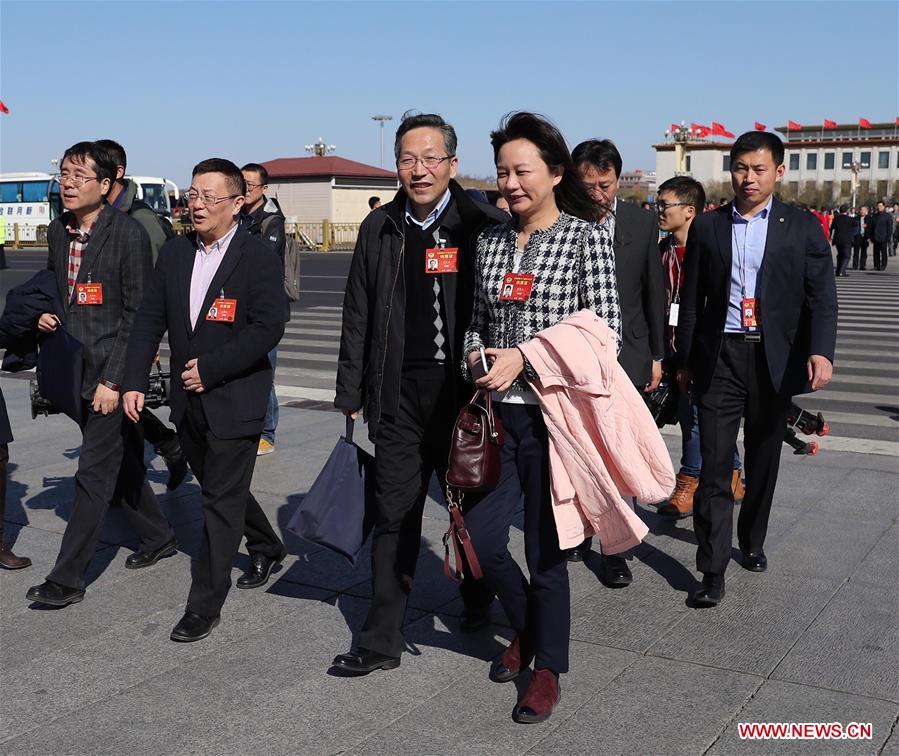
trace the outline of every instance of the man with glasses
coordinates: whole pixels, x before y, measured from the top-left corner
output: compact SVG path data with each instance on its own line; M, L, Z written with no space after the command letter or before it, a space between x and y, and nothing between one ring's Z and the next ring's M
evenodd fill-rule
M268 173L264 166L256 163L247 163L241 170L245 180L246 190L246 199L241 216L241 225L250 235L258 238L276 253L283 267L286 243L285 218L276 202L266 197ZM279 407L274 385L274 372L276 368L277 346L269 354L273 375L273 381L257 455L266 455L275 452L275 437L279 416ZM289 303L285 299L285 318L289 321L290 314Z
M163 247L138 315L128 353L124 401L126 414L137 423L147 389L147 371L167 330L173 370L180 370L180 379L172 380L170 411L190 467L201 486L204 530L185 613L170 635L173 641L190 642L206 638L220 621L221 610L231 585L231 567L245 535L251 566L237 582L238 589L265 586L274 567L286 557L286 550L250 489L257 449L271 387L272 371L267 355L284 335L283 269L272 250L237 226L245 191L243 174L231 161L213 158L195 165L187 197L194 233L172 239Z
M40 315L37 330L48 335L61 327L81 343L83 352L81 429L83 438L75 480L75 498L55 566L43 584L28 589L27 598L42 605L63 606L83 600L85 592L85 573L96 549L106 512L115 495L123 501L125 511L140 540L140 549L125 560L126 569L145 568L177 552L174 534L147 481L141 432L125 419L119 399L124 378L126 353L138 306L151 271L151 251L146 235L135 221L104 203L116 174L115 163L107 150L92 142L80 142L64 153L59 181L64 213L48 226L48 270L55 271L61 311ZM143 375L146 381L149 362Z
M452 126L435 114L405 115L397 131L394 148L401 189L392 201L372 211L362 223L346 286L335 405L354 419L362 409L376 450L375 474L376 520L372 546L372 606L350 652L336 657L332 665L344 673L357 674L398 667L404 644L402 628L420 547L423 509L432 473L436 471L440 487L444 487L450 435L458 411L470 391L461 380L462 339L471 315L474 290L474 259L477 234L489 223L508 220L499 210L471 199L455 181L457 137ZM481 582L464 581L461 588L466 607L463 630L486 625L490 598ZM427 266L427 259L438 259L437 271Z
M615 264L622 323L622 338L618 361L638 390L649 392L657 388L662 376L662 360L665 351L664 334L665 293L658 239L658 226L654 215L634 205L617 201L622 165L620 153L612 141L592 139L579 144L572 152L573 161L594 199L600 206L599 222L609 226L614 240ZM633 579L624 555L602 555L601 580L610 588L625 588ZM583 561L591 543L590 538L569 554L570 561Z

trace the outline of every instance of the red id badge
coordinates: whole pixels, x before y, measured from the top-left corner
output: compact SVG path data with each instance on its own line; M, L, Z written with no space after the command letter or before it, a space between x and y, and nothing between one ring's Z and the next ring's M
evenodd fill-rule
M219 298L214 300L206 315L206 321L234 323L237 303L236 299Z
M513 301L520 302L525 301L530 297L534 282L534 274L513 273L509 272L503 278L499 299L501 301Z
M744 297L741 301L742 324L744 328L753 328L758 327L758 311L755 297Z
M75 286L76 294L75 300L77 305L103 305L103 292L101 283L80 283Z
M446 273L458 273L458 248L430 248L426 250L425 265L425 272L432 275Z

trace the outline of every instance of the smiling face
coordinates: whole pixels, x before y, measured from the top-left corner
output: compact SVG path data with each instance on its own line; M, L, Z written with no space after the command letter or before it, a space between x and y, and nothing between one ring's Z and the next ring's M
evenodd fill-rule
M398 176L408 198L423 218L437 206L447 190L450 180L456 177L458 161L456 157L448 155L442 132L439 128L429 127L413 128L401 137L398 160ZM422 161L427 158L441 159L438 165L432 168L426 168ZM414 159L414 164L408 168L400 168L399 164L404 160Z
M497 188L508 203L510 211L525 219L537 216L546 211L556 208L554 189L562 179L562 170L550 168L544 161L536 145L531 141L524 139L516 139L503 144L497 155Z
M731 169L732 186L734 191L737 208L741 214L764 207L773 193L777 182L783 176L785 168L783 164L776 165L772 154L769 150L762 148L757 150L738 154L732 162Z
M191 222L205 244L223 237L235 222L235 217L239 212L244 203L243 195L232 196L236 193L224 174L213 172L194 175L191 182L190 193L196 192L199 196L194 200L189 200ZM215 201L207 201L204 197L211 199L214 195Z

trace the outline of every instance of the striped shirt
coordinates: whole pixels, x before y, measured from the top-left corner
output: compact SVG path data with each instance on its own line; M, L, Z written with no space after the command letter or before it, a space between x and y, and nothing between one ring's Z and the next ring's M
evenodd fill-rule
M77 228L73 225L75 221L75 215L69 215L65 220L65 226L70 238L68 260L68 294L71 299L79 273L83 256L83 252L88 242L96 224L96 220L87 227Z

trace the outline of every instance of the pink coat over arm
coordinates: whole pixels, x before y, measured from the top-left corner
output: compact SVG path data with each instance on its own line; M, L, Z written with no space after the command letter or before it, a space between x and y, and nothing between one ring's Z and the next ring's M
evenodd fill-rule
M633 496L650 503L668 498L676 479L667 447L645 403L617 360L617 344L614 332L591 310L584 310L544 330L519 347L539 378L531 385L539 399L549 436L549 452L553 509L561 549L573 548L595 532L606 554L620 553L638 545L649 531L625 499Z

